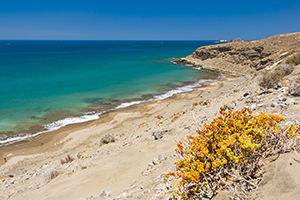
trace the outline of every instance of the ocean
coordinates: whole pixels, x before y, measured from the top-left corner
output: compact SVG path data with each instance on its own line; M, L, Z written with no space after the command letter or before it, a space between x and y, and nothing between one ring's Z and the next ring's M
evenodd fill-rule
M173 61L178 57L184 57L193 53L197 47L214 44L214 41L16 41L0 41L0 95L0 146L6 145L57 129L67 125L98 119L102 113L126 107L146 101L169 98L174 94L191 91L193 87L199 87L204 82L218 79L220 74L201 70L190 65L177 64Z

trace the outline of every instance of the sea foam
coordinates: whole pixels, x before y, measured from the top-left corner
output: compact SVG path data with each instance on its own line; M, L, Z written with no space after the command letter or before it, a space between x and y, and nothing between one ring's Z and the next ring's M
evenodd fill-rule
M60 120L44 125L43 126L44 130L34 134L26 134L24 135L20 134L16 136L9 138L5 138L4 140L0 140L0 146L2 146L14 143L19 141L26 140L27 140L38 135L49 132L54 131L71 124L81 123L89 121L98 119L100 118L99 115L100 115L104 112L100 112L90 115L85 115L78 117L71 117Z

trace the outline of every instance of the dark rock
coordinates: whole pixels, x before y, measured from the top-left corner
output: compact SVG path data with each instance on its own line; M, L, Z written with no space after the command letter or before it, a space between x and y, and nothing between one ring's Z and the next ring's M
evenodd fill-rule
M250 95L247 91L246 93L243 94L243 97L246 97Z
M14 175L9 174L11 175L7 175L11 178L15 177L14 176Z

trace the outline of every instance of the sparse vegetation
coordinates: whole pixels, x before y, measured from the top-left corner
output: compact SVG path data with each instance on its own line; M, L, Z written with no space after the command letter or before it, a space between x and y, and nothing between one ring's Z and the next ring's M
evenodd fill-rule
M49 182L60 174L60 172L56 170L51 170L48 174L47 172L45 179L46 177L46 183L50 183Z
M255 189L262 176L262 171L261 167L263 159L270 155L274 155L280 152L285 152L291 150L299 145L299 140L298 138L300 130L299 126L290 126L282 127L278 124L286 119L280 116L269 114L252 115L250 108L242 111L235 111L229 110L228 112L220 111L221 115L213 120L210 124L205 124L203 130L197 130L198 135L194 136L188 135L186 141L180 141L177 145L176 151L183 157L176 162L176 171L166 174L166 178L173 176L180 181L177 188L173 194L173 198L182 197L179 199L199 199L204 196L208 196L210 198L214 197L219 189L226 189L233 199L246 199L250 197L250 192Z
M71 162L75 159L69 155L67 155L67 157L63 159L61 159L61 164L63 164Z
M281 72L279 71L275 71L273 72L267 72L263 74L259 82L259 86L265 89L268 89L277 87L280 82L281 81L283 76Z
M103 136L100 141L99 146L103 146L101 145L112 143L116 141L115 136L112 134L107 134Z
M290 85L289 86L289 93L292 95L296 96L300 96L300 77L297 78L291 81Z
M300 63L300 54L295 54L297 55L293 55L292 57L287 59L286 63L288 64L295 65L299 65Z
M294 69L294 66L290 64L285 64L275 69L275 71L279 72L283 75L281 76L286 76L292 73Z
M290 64L284 64L275 69L275 70L271 72L267 72L263 73L261 79L260 77L259 86L265 89L276 88L277 88L280 82L282 81L283 77L288 75L292 73L294 69L294 66Z

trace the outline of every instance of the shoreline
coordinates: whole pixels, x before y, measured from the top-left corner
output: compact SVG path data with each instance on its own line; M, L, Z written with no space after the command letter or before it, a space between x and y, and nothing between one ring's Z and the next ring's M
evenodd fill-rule
M112 197L122 199L156 199L167 198L171 196L172 190L166 188L172 187L171 181L165 181L164 174L171 170L175 170L174 164L180 157L174 153L178 140L182 140L189 134L196 134L196 130L201 128L204 123L208 123L217 116L221 107L225 105L234 105L235 109L241 109L252 104L248 99L264 98L262 107L256 107L252 114L258 114L262 112L271 113L278 112L270 105L282 91L276 91L259 96L260 90L255 83L258 77L238 77L227 74L225 79L205 84L204 87L194 88L192 92L178 94L171 98L162 100L157 100L128 107L115 112L106 113L102 118L94 121L63 127L61 130L20 146L4 153L13 153L7 163L1 162L0 167L2 174L1 179L6 180L5 185L12 179L16 183L6 188L2 195L12 199L56 199L60 200L96 197L90 199L103 199L98 196L105 190L112 192ZM116 141L99 147L99 142L105 134L112 134L116 136ZM52 180L48 180L46 175L53 169L59 170L60 175ZM294 112L300 99L295 97L295 102L284 112ZM66 164L61 164L61 160L69 155L74 158L73 162ZM165 160L156 165L152 162L160 156L165 156ZM163 138L156 140L152 137L155 132L163 133ZM223 191L215 199L227 199ZM294 120L295 115L286 115L287 121ZM155 118L158 114L164 117L161 119ZM14 178L7 178L8 174L13 174ZM284 159L290 159L291 155L286 155ZM293 161L292 167L298 164ZM287 160L285 165L290 165ZM250 94L245 98L246 93ZM65 188L62 193L61 188Z
M26 177L30 174L30 181L23 182L23 189L19 189L14 199L18 199L25 194L21 191L27 191L28 186L32 188L32 181L37 181L34 187L41 188L33 194L27 192L24 199L35 199L42 195L44 199L49 195L53 199L73 199L84 198L91 195L96 196L103 190L108 189L112 191L114 196L129 195L127 190L141 181L142 186L154 191L157 184L152 180L163 181L160 177L169 169L178 158L174 153L177 141L183 139L186 134L194 134L202 123L211 119L219 110L219 106L222 105L227 92L237 87L248 84L248 80L243 77L237 77L226 74L226 78L218 81L207 83L203 87L194 88L192 92L177 94L173 98L152 101L123 109L117 112L105 113L103 118L93 121L64 127L59 131L48 134L30 142L17 145L13 148L1 149L1 154L14 154L8 157L8 162L4 164L3 159L0 166L2 177L8 173L12 174L16 177ZM46 172L53 168L59 170L61 174L48 184L42 181ZM99 142L106 133L116 135L116 142L99 147ZM152 159L159 155L166 155L166 160L158 166L150 164ZM63 166L59 162L68 155L76 159L69 164ZM154 141L152 133L159 131L164 134L162 139ZM199 112L206 117L199 117L200 122L194 118L193 112ZM107 181L98 182L96 187L94 178L100 178ZM59 187L68 187L67 191L60 193ZM205 106L200 106L199 102L210 102ZM85 156L82 158L76 158L79 152ZM164 117L161 119L155 118L158 114ZM31 177L31 173L40 175ZM78 188L78 184L86 186ZM145 199L150 199L147 194ZM92 169L86 171L86 167ZM18 187L17 183L12 187Z
M224 78L223 74L219 73L218 77L215 79L208 79L210 78L203 79L193 82L183 82L183 85L175 87L161 94L152 94L144 95L144 98L134 99L126 99L122 101L118 102L118 104L114 105L110 108L103 109L100 111L90 111L85 113L73 115L58 119L49 123L37 125L37 124L32 126L27 129L20 131L21 135L17 133L14 133L15 136L9 137L4 140L0 140L0 150L2 146L7 146L24 141L25 142L35 137L40 137L44 134L55 132L66 126L83 123L91 121L98 120L103 114L113 112L118 112L118 110L141 104L146 103L157 100L162 100L166 99L171 98L175 95L182 93L191 92L193 88L202 87L202 85L206 83L220 80ZM54 113L59 113L64 111L57 111ZM215 71L207 70L205 71L210 71L213 73ZM52 113L49 113L45 115L52 115Z
M48 131L29 138L27 139L18 141L11 144L0 146L0 157L6 157L8 161L12 156L20 156L29 155L37 153L44 153L49 150L52 145L66 137L71 133L82 130L88 129L91 127L114 120L114 117L120 113L133 113L138 112L145 109L144 107L150 106L157 103L159 101L165 102L172 101L179 101L184 98L180 96L183 96L195 93L195 90L202 89L210 86L210 83L227 80L225 79L234 77L230 73L226 74L220 74L218 79L214 80L206 79L202 79L189 85L181 86L184 87L188 87L195 84L202 80L209 80L207 81L202 81L200 86L190 87L192 91L182 92L176 93L166 98L160 99L152 99L142 100L135 104L131 103L136 101L124 102L115 108L101 114L100 114L98 119L86 121L85 122L69 124L58 129L53 131ZM130 104L129 106L117 108L124 104ZM4 164L4 160L0 159L0 166ZM161 96L166 94L167 92L156 96ZM143 116L135 117L136 118L142 118ZM119 123L124 123L126 120L123 121ZM175 89L169 91L177 90Z

